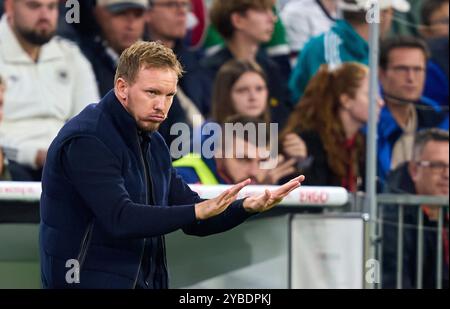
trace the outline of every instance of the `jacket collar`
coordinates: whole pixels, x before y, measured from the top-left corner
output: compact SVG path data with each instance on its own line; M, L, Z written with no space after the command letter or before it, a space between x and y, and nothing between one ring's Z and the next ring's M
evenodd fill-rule
M135 120L128 112L123 106L115 95L114 90L110 90L102 99L99 104L103 106L104 110L109 114L113 122L115 127L119 132L122 137L126 143L133 147L137 145L139 148L139 131ZM143 133L150 139L153 133Z
M0 39L3 44L0 44L0 51L6 63L21 63L34 64L34 62L26 52L24 51L9 24L7 18L6 14L4 14L0 21ZM56 59L63 58L64 56L58 45L56 38L52 38L48 43L44 44L41 48L39 57L38 62L43 62Z
M408 162L405 162L391 172L388 178L387 185L387 191L389 192L405 194L416 194L416 192L414 184L408 170Z
M379 123L382 124L378 126L378 135L384 139L388 139L392 135L402 131L402 130L394 118L386 103L381 110L379 118ZM425 105L436 113L440 112L439 104L432 100L423 96L418 100L417 104ZM424 121L423 117L421 110L416 108L418 115L418 123L419 129L424 125ZM385 102L387 100L384 96L384 89L380 88L382 96ZM442 118L434 125L439 126L439 121L443 121L445 118Z

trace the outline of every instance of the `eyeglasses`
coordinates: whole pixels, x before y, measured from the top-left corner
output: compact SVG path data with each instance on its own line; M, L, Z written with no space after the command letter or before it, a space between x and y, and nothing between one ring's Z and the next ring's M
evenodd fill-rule
M411 66L397 65L399 66L395 66L388 68L391 70L395 72L395 73L402 74L406 75L407 74L411 71L416 75L424 73L426 69L424 67L416 66Z
M448 172L449 170L449 164L447 163L442 162L438 161L418 161L415 163L419 166L426 168L428 168L434 172L442 172L440 173Z
M159 2L151 1L150 3L150 7L161 6L173 11L180 9L188 11L191 11L192 6L190 1L185 1L183 2L179 1L175 1Z

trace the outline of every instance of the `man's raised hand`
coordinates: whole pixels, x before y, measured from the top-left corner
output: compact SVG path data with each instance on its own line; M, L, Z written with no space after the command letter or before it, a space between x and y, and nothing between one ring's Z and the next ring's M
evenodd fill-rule
M268 210L272 208L279 203L291 192L300 186L305 179L306 178L302 175L291 180L285 184L274 190L270 191L266 189L264 193L253 197L249 197L244 201L243 206L245 210L252 213L259 212L263 212Z
M238 194L243 188L251 183L251 179L248 179L228 189L221 194L215 198L199 203L195 205L195 214L197 220L204 220L215 216L220 214L226 210L230 204L234 202L237 198Z

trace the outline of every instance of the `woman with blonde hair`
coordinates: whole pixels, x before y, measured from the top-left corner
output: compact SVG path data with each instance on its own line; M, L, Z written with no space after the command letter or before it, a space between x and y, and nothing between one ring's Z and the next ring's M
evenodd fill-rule
M303 97L290 117L287 125L280 138L283 151L289 157L297 157L306 177L306 185L341 186L352 192L356 192L361 181L364 166L365 148L364 136L361 130L368 120L369 100L369 72L366 66L358 63L348 62L333 70L326 65L322 66L317 74L310 82ZM294 151L299 149L299 141L304 142L307 150L302 153ZM377 106L382 107L383 103L379 98Z

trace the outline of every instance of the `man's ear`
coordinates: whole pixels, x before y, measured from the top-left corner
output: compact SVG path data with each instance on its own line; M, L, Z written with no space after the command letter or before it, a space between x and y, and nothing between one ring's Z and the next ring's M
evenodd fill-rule
M386 74L386 70L381 67L379 67L378 77L380 81L385 78Z
M349 109L351 104L351 100L349 95L344 93L343 92L340 96L340 105L345 109Z
M242 14L238 12L235 12L231 14L230 19L231 24L234 29L238 29L238 30L242 28L242 23L243 17L242 19Z
M115 93L118 98L121 102L126 104L128 99L128 88L129 86L127 82L122 78L118 78L115 83Z

